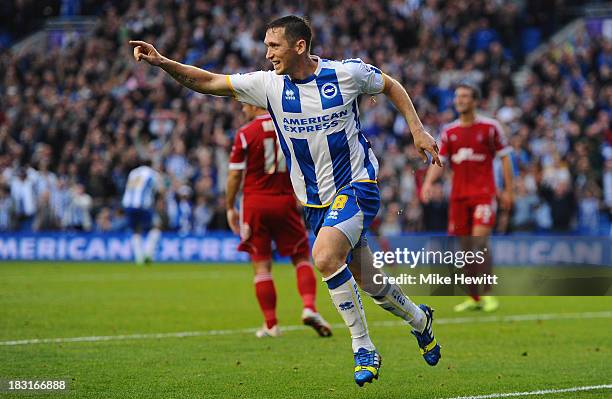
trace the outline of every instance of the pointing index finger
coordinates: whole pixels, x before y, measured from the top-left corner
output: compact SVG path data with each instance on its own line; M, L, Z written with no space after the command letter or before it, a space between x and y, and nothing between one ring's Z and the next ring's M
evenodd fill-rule
M143 41L134 40L130 40L129 43L130 44L136 46L148 46L148 43L147 43Z

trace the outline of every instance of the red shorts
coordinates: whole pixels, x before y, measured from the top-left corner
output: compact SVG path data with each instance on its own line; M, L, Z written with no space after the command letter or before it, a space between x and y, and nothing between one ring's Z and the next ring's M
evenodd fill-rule
M239 251L248 252L253 261L266 260L272 258L272 240L275 241L277 251L283 256L302 255L309 258L310 252L308 237L302 216L297 207L296 199L292 196L249 195L244 198L241 213L241 242L238 247Z
M454 200L450 201L448 232L450 235L461 236L471 236L473 227L478 225L492 227L495 225L495 219L497 206L495 197L484 196L478 197Z

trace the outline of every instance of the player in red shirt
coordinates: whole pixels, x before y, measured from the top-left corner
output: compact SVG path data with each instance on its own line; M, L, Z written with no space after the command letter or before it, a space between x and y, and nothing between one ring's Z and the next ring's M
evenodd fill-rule
M498 121L477 114L476 110L480 95L478 88L469 84L459 84L455 91L454 106L459 115L458 119L444 127L441 136L440 157L449 163L453 173L449 212L448 234L454 236L458 236L464 250L481 250L488 247L488 239L494 226L497 207L493 165L493 161L496 156L502 157L504 181L504 190L500 197L503 209L510 209L512 205L512 169L510 157L511 148L507 144L502 128ZM470 309L496 310L499 305L495 298L486 294L490 291L490 285L483 288L484 295L480 297L478 286L469 286L471 297L464 302L455 306L455 311L464 311ZM433 184L443 175L443 169L430 167L421 190L421 197L425 203L429 202ZM473 263L465 272L472 274L491 273L491 261L488 249L484 264Z
M264 327L256 332L257 337L277 337L280 333L277 325L276 310L276 292L271 273L273 239L279 253L284 256L290 256L296 270L298 290L303 302L302 320L304 324L313 327L320 336L326 337L332 334L330 326L317 311L315 306L316 290L316 279L310 259L310 250L307 232L295 199L284 157L278 144L273 122L268 111L248 104L243 104L242 110L251 122L239 129L236 135L230 159L226 195L227 217L229 225L233 232L240 235L241 239L238 249L250 254L255 274L254 282L256 295L265 320ZM234 207L236 197L243 182L243 196L239 214Z

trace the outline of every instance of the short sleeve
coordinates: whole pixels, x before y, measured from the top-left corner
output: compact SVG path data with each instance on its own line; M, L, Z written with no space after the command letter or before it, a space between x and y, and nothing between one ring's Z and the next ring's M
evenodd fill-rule
M246 156L247 144L246 139L243 132L239 130L235 136L234 143L231 151L229 167L230 170L242 170L246 168Z
M250 73L227 75L227 79L236 99L241 102L247 103L262 108L267 108L266 88L269 83L271 71L258 71Z
M358 58L356 59L350 59L342 61L343 64L356 82L360 94L378 94L382 92L384 88L384 80L381 70L375 67L362 61L362 60Z

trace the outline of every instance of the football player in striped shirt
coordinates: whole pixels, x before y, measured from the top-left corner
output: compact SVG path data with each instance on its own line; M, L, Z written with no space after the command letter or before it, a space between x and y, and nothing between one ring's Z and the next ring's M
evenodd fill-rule
M360 130L358 100L359 95L385 94L406 119L413 135L414 143L426 163L428 152L440 167L436 142L425 130L406 91L396 80L358 59L339 61L326 60L310 54L312 33L309 25L302 17L286 16L268 23L264 42L267 48L266 58L273 64L273 70L231 75L217 74L171 60L161 55L151 44L141 41L131 41L136 59L162 68L181 84L201 93L233 97L239 101L267 109L271 116L287 165L295 194L305 207L305 215L316 236L312 252L315 265L322 275L334 304L350 331L355 364L354 379L359 386L378 378L381 358L369 335L367 324L357 284L384 309L406 321L410 326L426 362L436 366L440 357L440 347L432 332L433 312L427 305L414 305L397 284L375 284L371 278L374 272L372 255L364 236L379 208L380 197L377 185L378 163L369 143Z
M124 194L122 200L122 205L125 210L129 228L132 230L132 245L135 261L138 265L149 264L153 261L154 252L161 234L160 230L153 224L153 211L156 195L162 190L162 183L160 174L152 168L150 160L143 160L138 167L129 172ZM143 234L147 234L146 241L143 241Z

